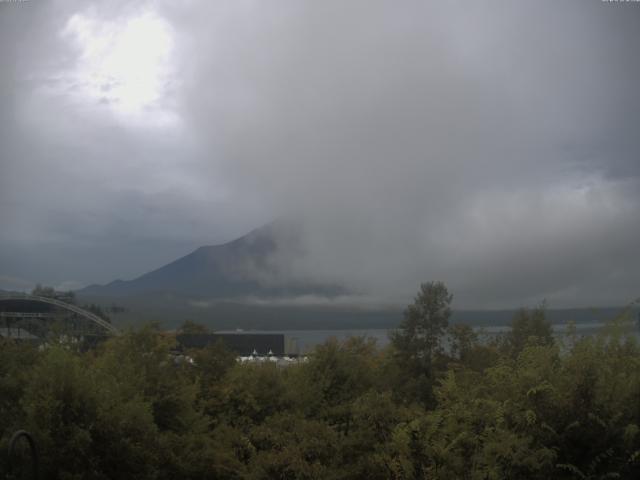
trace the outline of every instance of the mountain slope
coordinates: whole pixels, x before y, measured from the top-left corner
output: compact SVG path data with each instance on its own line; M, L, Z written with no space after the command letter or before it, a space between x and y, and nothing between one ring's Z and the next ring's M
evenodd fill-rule
M151 293L173 293L188 296L225 299L247 296L271 297L310 294L331 296L345 292L341 287L285 278L281 273L281 264L301 253L299 232L293 225L280 222L274 222L235 240L221 245L200 247L193 252L162 267L129 281L116 280L104 286L94 285L82 289L77 293L87 296L127 296Z

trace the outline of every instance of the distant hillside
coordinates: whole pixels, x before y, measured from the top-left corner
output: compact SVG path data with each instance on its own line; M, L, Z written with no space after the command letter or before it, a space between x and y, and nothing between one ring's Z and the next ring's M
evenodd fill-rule
M125 297L85 296L78 297L82 303L94 303L106 309L114 305L123 307L123 312L111 316L113 323L120 327L135 326L150 322L158 322L165 328L176 328L187 319L203 324L212 329L283 330L396 329L403 317L403 307L366 309L356 307L311 305L305 306L269 304L259 305L239 301L199 302L187 296L153 293ZM547 317L552 324L561 325L571 321L581 324L601 324L618 316L623 308L613 308L592 309L580 308L547 310ZM464 323L477 327L498 327L510 325L516 310L454 310L449 323ZM630 318L638 319L638 309L634 309Z
M106 285L92 285L76 292L83 297L125 297L159 293L210 299L233 299L247 296L268 297L311 295L333 296L346 292L341 286L322 284L282 278L279 262L295 258L300 252L299 232L294 224L278 221L253 231L242 237L221 245L200 247L193 252L166 265L129 281L116 280Z
M117 280L106 285L93 285L76 292L81 303L96 303L105 308L115 305L123 307L124 312L113 317L114 323L121 325L136 325L149 321L158 321L166 327L174 328L187 318L215 328L278 329L317 329L394 328L402 319L402 305L376 308L360 308L356 306L320 304L297 305L276 301L303 296L320 297L335 297L349 293L343 286L303 281L283 275L281 269L303 253L299 231L294 224L278 221L253 231L235 240L221 245L200 247L191 253L168 264L132 280ZM561 324L570 320L580 323L600 323L617 316L621 308L603 308L595 309L578 308L561 310L548 309L547 316L552 323ZM467 323L475 327L509 325L515 310L486 311L454 310L451 323ZM247 297L268 300L263 303L246 301ZM633 313L634 319L638 314L636 308Z

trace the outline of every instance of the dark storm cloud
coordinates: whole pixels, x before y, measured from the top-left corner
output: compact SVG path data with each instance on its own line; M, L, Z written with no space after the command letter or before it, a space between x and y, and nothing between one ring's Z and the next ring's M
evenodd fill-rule
M25 8L0 5L3 68L0 78L2 169L1 189L3 230L0 274L10 278L88 283L136 275L201 244L219 243L277 216L302 218L306 255L280 261L288 275L336 280L375 297L403 301L423 279L443 279L449 283L461 306L506 306L549 299L552 305L621 302L637 297L640 284L640 260L633 250L640 231L640 141L636 131L640 113L638 41L640 6L594 2L407 2L400 8L395 2L201 2L140 4L43 2ZM118 22L151 10L170 25L173 45L172 72L158 106L178 119L174 126L160 128L110 115L117 84L103 83L104 97L78 104L72 93L87 79L66 76L78 62L78 46L62 33L73 13ZM19 257L42 260L22 263Z

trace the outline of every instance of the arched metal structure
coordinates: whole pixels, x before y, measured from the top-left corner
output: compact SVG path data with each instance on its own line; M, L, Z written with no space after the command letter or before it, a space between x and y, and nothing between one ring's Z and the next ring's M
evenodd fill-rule
M9 443L7 459L9 475L14 474L14 460L13 458L17 443L20 438L24 438L29 447L31 464L31 469L32 479L39 480L39 458L35 440L31 434L24 430L16 431L11 438ZM14 478L13 476L9 476L6 478Z
M119 335L118 329L108 322L96 315L75 305L52 298L32 295L11 293L0 295L0 306L7 302L18 301L26 301L55 307L79 316L81 318L90 322L104 330L107 335ZM7 311L0 307L0 317L18 319L31 319L45 321L53 316L50 312L11 311Z

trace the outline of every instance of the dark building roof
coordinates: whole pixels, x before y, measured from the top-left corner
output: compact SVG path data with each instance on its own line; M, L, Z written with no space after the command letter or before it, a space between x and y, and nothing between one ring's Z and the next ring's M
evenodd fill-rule
M254 351L259 355L266 355L270 353L279 357L285 355L285 338L284 334L262 334L240 333L220 333L218 334L177 334L177 340L183 348L202 348L220 341L230 350L240 355L245 356L251 355Z

